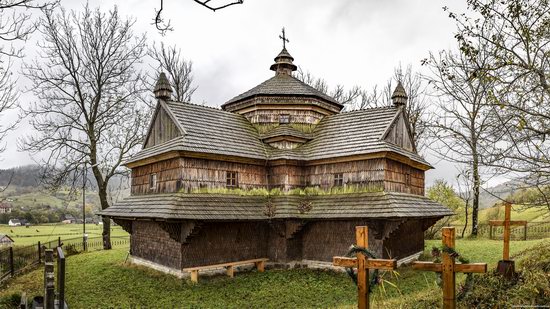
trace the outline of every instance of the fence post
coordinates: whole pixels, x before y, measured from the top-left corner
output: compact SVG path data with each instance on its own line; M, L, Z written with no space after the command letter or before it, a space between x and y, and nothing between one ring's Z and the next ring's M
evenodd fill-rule
M41 243L39 240L37 245L38 247L38 263L41 263Z
M54 274L54 264L53 249L46 249L45 252L44 285L45 289L44 300L44 309L54 309L55 297Z
M10 267L10 271L12 278L15 274L15 269L14 260L13 247L9 247L9 253Z
M492 241L493 237L493 227L494 226L490 225L490 230L489 237Z
M61 247L62 245L61 241L61 237L59 235L58 240L58 247Z
M528 228L528 224L526 223L524 227L524 240L527 240Z
M65 257L63 251L61 247L58 247L57 250L58 262L57 275L57 286L58 298L59 308L65 308L65 298L64 300L65 294Z

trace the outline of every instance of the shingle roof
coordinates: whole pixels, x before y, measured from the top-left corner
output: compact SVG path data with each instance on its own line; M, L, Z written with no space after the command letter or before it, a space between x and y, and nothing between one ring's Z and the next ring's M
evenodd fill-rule
M259 135L262 140L274 137L281 136L289 136L298 137L304 139L309 140L313 138L313 135L310 133L306 133L301 131L294 128L289 125L279 125L279 126L272 130L266 133L262 134Z
M368 193L308 196L300 195L291 195L273 196L269 198L274 206L274 213L270 216L267 210L268 196L245 196L222 194L163 194L131 196L100 212L100 214L108 217L131 218L144 218L169 220L173 219L206 220L260 220L293 218L308 219L370 218L440 217L454 214L453 212L441 205L423 196L401 193L374 192ZM311 206L310 210L300 212L300 205L306 202Z
M317 97L342 107L343 105L335 100L335 99L319 91L305 83L287 74L278 74L255 87L231 99L222 105L222 109L226 105L252 97L260 95L277 95L283 96L287 95L298 96L310 96Z
M185 132L183 136L175 138L164 143L143 149L125 163L135 162L153 156L172 151L185 151L233 156L265 160L286 159L303 160L313 160L356 155L388 151L400 154L424 165L431 166L422 157L417 154L382 140L382 136L387 128L394 120L399 110L395 107L386 107L361 110L337 114L324 117L311 134L302 133L286 125L280 126L271 132L261 135L244 116L208 107L188 103L170 102L163 102L163 104L176 119ZM287 134L294 136L299 135L310 140L299 147L294 149L277 149L261 142L263 138L276 136Z

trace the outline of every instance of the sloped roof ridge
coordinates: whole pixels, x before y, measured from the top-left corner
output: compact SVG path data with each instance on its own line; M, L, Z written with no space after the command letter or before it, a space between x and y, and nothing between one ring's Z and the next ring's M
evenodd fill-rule
M389 110L393 109L397 109L398 108L392 105L388 105L386 106L379 106L364 108L362 109L346 110L341 111L339 114L348 114L358 112L370 111L387 109ZM336 113L335 115L337 115Z

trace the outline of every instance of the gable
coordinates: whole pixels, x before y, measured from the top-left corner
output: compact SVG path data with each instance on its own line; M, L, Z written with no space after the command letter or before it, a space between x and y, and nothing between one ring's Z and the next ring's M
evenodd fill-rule
M148 148L166 142L182 135L181 131L175 123L171 116L168 113L162 105L159 105L155 114L153 118L150 128L144 144L144 148Z
M391 124L385 134L383 138L385 141L401 147L407 150L413 152L417 152L413 141L412 140L409 128L409 124L404 115L401 111Z

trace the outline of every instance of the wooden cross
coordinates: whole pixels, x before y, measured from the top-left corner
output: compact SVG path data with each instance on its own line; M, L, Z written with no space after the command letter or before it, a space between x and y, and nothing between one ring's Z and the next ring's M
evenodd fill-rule
M359 252L356 258L344 257L333 257L333 265L335 266L350 267L357 268L358 307L360 309L365 309L369 307L369 282L368 277L369 273L369 269L375 269L392 270L397 267L397 263L395 259L388 260L386 259L370 259L361 252ZM356 226L356 238L357 246L363 248L368 248L368 226Z
M285 29L283 26L282 31L282 35L283 36L279 35L280 40L281 38L283 42L283 49L287 48L286 47L286 42L288 42L290 41L286 38L285 33Z
M441 252L442 256L442 263L424 262L413 262L413 269L418 270L440 272L442 273L443 289L443 309L453 309L456 307L455 284L455 275L457 272L468 273L485 273L487 270L487 263L455 264L455 258L446 252ZM455 244L455 228L447 227L442 228L442 235L443 239L442 242L444 246L454 250Z
M505 207L505 221L499 220L490 220L489 223L492 226L504 226L503 240L504 240L503 256L503 260L507 261L509 260L510 236L510 230L511 226L526 226L528 221L511 221L511 203L506 202Z

